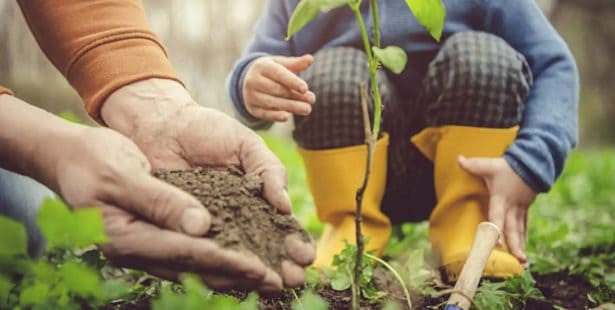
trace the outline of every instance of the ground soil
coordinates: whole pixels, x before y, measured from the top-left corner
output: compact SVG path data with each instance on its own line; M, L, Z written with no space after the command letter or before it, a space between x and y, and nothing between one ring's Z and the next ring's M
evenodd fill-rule
M206 237L211 238L224 247L242 251L249 251L255 254L270 266L279 271L282 259L286 256L283 237L297 232L306 242L310 237L292 217L280 214L261 197L261 181L256 175L244 175L241 171L231 170L218 170L198 168L190 171L157 171L155 176L190 193L199 199L208 209L213 217L212 227ZM528 300L524 309L556 309L554 305L568 309L588 309L590 305L587 295L597 290L590 283L581 278L560 272L544 275L534 275L537 286L545 296L545 300ZM402 309L406 309L404 295L402 289L388 272L377 269L375 273L375 284L378 289L388 293L388 299L396 301ZM325 285L315 290L329 305L329 310L350 309L351 299L350 291L336 291ZM286 290L282 295L275 297L261 297L259 309L283 310L290 309L295 297L290 291ZM437 298L422 295L418 292L411 292L414 309L442 309L448 295L443 295ZM107 305L104 309L148 309L152 295L145 294L133 300L127 300ZM362 300L362 309L381 309L383 303L372 303ZM246 293L232 292L231 295L242 298ZM295 291L300 295L302 288Z
M575 310L580 309L590 309L591 305L587 297L588 293L595 293L597 289L593 287L584 279L568 275L563 272L558 272L544 275L533 275L537 281L536 285L543 293L545 300L537 300L533 299L527 300L525 306L518 309L532 310L555 309L555 305L565 309ZM388 299L395 301L403 309L407 309L401 288L387 271L376 269L374 279L377 288L388 293ZM344 291L335 291L329 286L321 286L314 291L327 301L331 310L346 310L350 308L351 300L350 290ZM295 297L290 290L286 290L278 297L261 297L259 304L259 310L291 310ZM133 309L149 309L149 305L154 295L150 293L146 293L129 300L119 300L102 308L108 310ZM418 292L410 292L414 309L442 309L449 295L434 297L422 295ZM363 300L361 303L362 309L373 310L382 308L383 303L373 303ZM229 294L241 299L247 295L242 292L230 292ZM155 287L152 283L140 283L140 285ZM302 295L302 289L295 289L298 295ZM615 292L611 292L611 296L615 299Z
M287 256L284 239L293 234L297 234L304 241L310 241L309 235L292 216L281 214L266 201L262 197L262 182L258 176L253 174L245 174L239 170L221 170L202 168L196 168L192 170L180 171L171 171L161 170L154 173L156 177L180 188L198 198L212 215L212 225L205 237L210 238L223 247L244 252L248 251L256 255L267 265L281 274L281 263Z

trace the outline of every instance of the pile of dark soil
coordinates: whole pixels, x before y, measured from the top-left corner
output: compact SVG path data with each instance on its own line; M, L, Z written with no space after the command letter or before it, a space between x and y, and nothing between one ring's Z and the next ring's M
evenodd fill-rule
M303 241L310 242L310 236L292 216L281 214L262 197L262 183L259 177L253 174L245 174L239 170L221 170L202 168L196 168L191 170L181 171L171 171L161 170L154 173L156 177L189 193L199 199L212 215L212 225L205 237L210 238L225 248L241 251L248 251L256 255L267 265L281 274L281 263L287 256L284 239L293 234L298 234Z

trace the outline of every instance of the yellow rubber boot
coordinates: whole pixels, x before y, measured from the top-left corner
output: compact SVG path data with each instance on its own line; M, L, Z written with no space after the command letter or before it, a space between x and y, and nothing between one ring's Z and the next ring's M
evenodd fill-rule
M354 220L356 191L363 181L366 163L367 149L365 145L354 146L325 150L312 150L298 149L304 160L309 188L313 196L319 219L326 224L324 231L317 244L317 256L314 263L315 267L330 267L334 255L339 253L345 246L344 240L355 245L355 224ZM389 139L386 133L377 143L367 188L364 194L362 231L364 236L369 239L366 250L374 250L377 255L381 254L389 239L391 231L391 225L388 217L380 211L380 207L384 192L386 180L387 156Z
M489 194L483 180L468 173L461 168L457 161L458 154L468 157L498 157L503 155L506 149L514 140L518 131L518 127L506 129L497 129L457 126L444 126L425 129L410 139L420 151L434 163L434 178L437 203L430 216L430 226L429 235L434 251L439 256L447 276L447 281L456 281L470 250L477 226L481 222L487 220ZM503 278L522 273L523 268L516 258L511 255L505 248L496 248L492 253L483 272L483 276Z

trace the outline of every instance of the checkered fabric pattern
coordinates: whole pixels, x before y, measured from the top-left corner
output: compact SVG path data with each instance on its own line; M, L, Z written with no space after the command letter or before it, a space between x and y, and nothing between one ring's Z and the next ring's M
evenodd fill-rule
M308 83L309 87L317 95L317 102L313 105L311 114L307 117L295 116L295 129L293 133L294 138L301 147L308 149L327 149L361 144L365 141L362 111L360 104L359 86L363 82L367 84L369 94L369 72L367 66L367 58L363 52L354 48L342 47L341 48L325 49L315 54L313 66L301 73L301 77ZM384 106L388 106L391 98L391 86L384 72L379 72L380 89ZM368 106L371 118L373 116L373 104L368 96Z
M447 40L434 60L430 63L426 77L423 82L419 105L425 107L425 122L427 126L456 125L496 128L509 128L520 123L532 81L531 71L524 57L513 49L502 39L493 35L481 32L466 32L454 35Z
M463 32L449 37L429 66L420 91L414 99L400 98L384 73L380 71L379 82L383 96L383 130L390 134L386 193L383 199L382 209L394 223L427 219L435 204L435 192L433 186L433 164L420 153L409 141L410 136L429 126L456 125L497 128L508 128L520 123L532 81L531 71L525 59L505 42L496 36L479 32ZM361 81L369 82L369 75L366 65L366 58L362 51L350 48L332 48L317 52L313 65L302 75L318 99L308 117L295 117L294 138L301 147L308 149L327 149L362 144L364 136L358 87ZM411 106L403 109L401 104Z

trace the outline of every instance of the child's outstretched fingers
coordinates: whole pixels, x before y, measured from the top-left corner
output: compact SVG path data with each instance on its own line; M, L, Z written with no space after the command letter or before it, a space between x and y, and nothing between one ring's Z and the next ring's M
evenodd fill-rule
M313 59L311 55L305 55L301 57L292 57L272 56L262 57L254 61L250 66L243 81L242 90L245 108L249 114L257 118L269 121L286 121L291 114L306 116L311 113L311 106L315 101L315 94L309 90L307 83L296 74L310 67Z

